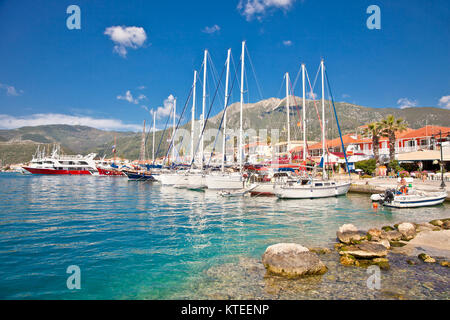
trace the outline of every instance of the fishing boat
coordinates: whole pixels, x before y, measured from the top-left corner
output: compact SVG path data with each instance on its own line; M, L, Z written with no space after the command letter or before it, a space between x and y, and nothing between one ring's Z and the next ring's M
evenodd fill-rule
M60 146L55 146L52 152L51 156L47 156L43 153L37 152L33 157L28 166L23 166L22 168L32 174L53 175L93 175L98 173L94 159L97 154L92 153L85 156L79 155L60 155Z
M429 192L410 189L407 194L402 193L395 189L387 189L384 194L373 194L370 199L375 202L380 202L383 206L397 208L415 208L419 207L432 206L442 204L445 200L448 194L445 190L434 192Z

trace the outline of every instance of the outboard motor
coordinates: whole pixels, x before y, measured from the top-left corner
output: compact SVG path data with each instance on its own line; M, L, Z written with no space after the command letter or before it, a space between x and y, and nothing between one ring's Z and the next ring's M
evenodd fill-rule
M387 189L385 192L385 193L384 197L383 202L391 203L394 199L394 191L391 189Z

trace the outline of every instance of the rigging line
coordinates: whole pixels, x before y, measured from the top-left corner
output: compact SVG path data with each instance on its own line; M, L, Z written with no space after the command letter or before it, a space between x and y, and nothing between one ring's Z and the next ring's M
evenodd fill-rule
M212 54L208 54L209 64L210 62L211 73L213 77L214 85L217 85L218 81L218 75L217 70L212 60L211 55ZM220 84L220 89L223 89L222 84ZM220 93L219 94L220 96Z
M163 160L163 164L164 163L173 145L176 134L177 131L180 123L183 117L183 115L189 102L193 92L193 85L192 85L187 99L185 103L181 114L179 118L176 126L172 136L171 141L166 154ZM176 116L175 114L174 116ZM172 106L173 108L173 105Z
M155 154L155 157L158 155L163 139L164 138L168 123L171 117L170 118L170 114L172 114L173 109L174 105L173 102L168 116L167 117L166 123L162 134L159 142L157 150ZM156 160L157 159L155 158L152 163L154 165ZM163 163L164 165L164 160Z
M351 180L351 174L349 170L348 161L347 157L343 140L339 122L337 115L336 109L334 104L334 100L329 82L328 75L325 69L325 73L327 82L327 87L329 91L331 97L332 107L333 105L334 114L336 119L337 127L339 132L341 143L341 144L345 159L348 173Z
M206 120L204 123L200 136L201 137L203 136L205 129L209 119L210 113L216 97L219 87L223 74L226 68L226 63L225 63L223 68L219 79L219 83L216 88L212 101L209 108ZM197 154L200 143L200 139L198 140L194 154L196 155ZM195 155L194 157L191 161L190 167L192 167L193 163L195 159ZM203 165L203 163L204 159L201 159Z
M295 128L299 128L299 129L293 131L297 133L297 138L299 135L299 131L301 131L302 127L302 119L299 110L298 104L295 96L294 91L292 87L292 83L290 83L290 88L292 95L294 99L295 106L297 111L297 114L299 119L300 127L297 125L296 124Z
M263 100L262 90L257 77L256 74L252 61L250 54L248 50L247 46L245 46L245 49L247 53L247 55L249 59L252 70L258 90L260 95L260 99Z
M320 64L318 70L319 71L317 71L314 82L312 88L315 88L316 82L317 81L321 66L320 68Z
M301 71L301 67L300 67L295 79L293 87L295 88L297 84Z
M174 105L172 103L172 106L170 110L169 115L167 118L165 126L159 142L157 150L155 154L155 159L154 159L152 164L154 165L154 163L156 160L157 155L159 152L163 138L164 138L168 123L170 119L170 114L172 114L173 109ZM200 68L200 73L203 69L204 65L203 61ZM193 86L192 86L191 91L192 93L193 87ZM197 76L199 80L199 76L197 74ZM164 160L163 163L164 165ZM165 161L165 158L164 159Z
M222 128L223 121L225 117L225 113L229 105L230 105L229 100L228 100L223 112L220 123L215 139L213 149L212 149L208 163L208 167L209 166L212 156L215 151L216 144L218 139L218 136L220 132L221 126ZM231 87L229 91L228 96L230 96L230 94L233 89L235 81L237 77L237 73L235 73L233 81ZM226 135L226 131L225 133L224 131L224 135ZM226 136L225 137L225 142L226 140ZM226 153L226 150L225 151Z
M313 90L311 85L308 73L305 67L306 74L308 81L311 92L313 96L313 101L317 116L318 116L319 123L322 133L323 129L322 122L320 116L316 103L316 98L315 100L314 94L312 90ZM329 152L329 150L327 145L325 142L325 148L327 152L328 154Z

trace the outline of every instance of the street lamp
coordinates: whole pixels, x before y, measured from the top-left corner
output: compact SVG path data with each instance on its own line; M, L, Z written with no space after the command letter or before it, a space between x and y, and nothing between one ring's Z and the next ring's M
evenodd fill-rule
M443 155L442 136L442 132L440 129L439 133L440 141L440 160L441 178L441 183L440 187L445 189L446 185L444 181L444 169ZM433 145L436 140L435 135L432 135L432 137ZM447 139L448 141L448 136Z

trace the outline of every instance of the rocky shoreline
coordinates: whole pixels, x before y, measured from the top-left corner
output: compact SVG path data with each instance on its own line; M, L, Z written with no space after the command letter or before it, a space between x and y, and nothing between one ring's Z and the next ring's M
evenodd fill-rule
M338 242L333 247L340 255L339 263L346 266L365 267L376 265L387 271L390 267L388 256L389 252L408 254L408 250L396 249L408 246L417 247L423 251L427 250L410 243L418 234L425 235L418 245L424 243L424 238L429 246L450 251L450 218L446 219L434 220L427 223L402 222L393 226L385 226L380 229L372 228L367 231L360 230L352 224L346 224L340 227L336 234ZM261 258L267 273L288 278L296 278L314 275L321 275L326 273L329 268L319 259L319 254L326 254L332 251L327 248L313 248L309 249L294 243L279 243L268 247ZM422 252L416 257L423 263L438 263L443 267L450 267L450 262L443 256L431 256L426 252ZM419 262L406 257L408 265L414 265ZM440 234L438 238L429 233Z

